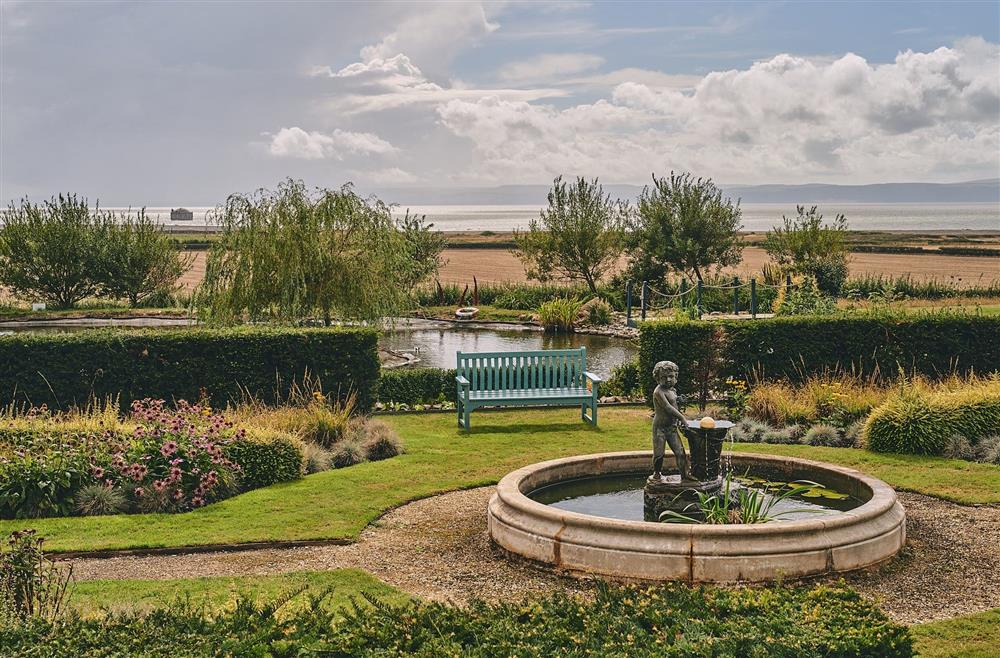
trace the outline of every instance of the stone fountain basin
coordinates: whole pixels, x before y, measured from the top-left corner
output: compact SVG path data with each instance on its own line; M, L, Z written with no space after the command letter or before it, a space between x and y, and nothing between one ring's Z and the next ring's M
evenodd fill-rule
M874 565L893 557L905 544L905 513L893 489L883 482L853 469L803 459L750 453L733 453L730 457L735 473L756 467L780 472L787 480L808 479L837 489L865 502L857 508L837 515L751 525L703 525L628 521L569 512L534 501L526 495L542 487L570 479L648 471L652 453L644 451L584 455L542 462L511 472L500 481L488 505L488 526L491 539L509 552L578 575L593 575L622 580L681 580L691 582L758 582L850 571Z

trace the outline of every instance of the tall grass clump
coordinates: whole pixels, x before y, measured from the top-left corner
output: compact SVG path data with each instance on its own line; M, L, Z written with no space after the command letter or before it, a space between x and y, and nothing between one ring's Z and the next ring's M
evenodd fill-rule
M753 387L746 401L746 416L773 425L829 423L842 430L865 416L887 396L888 390L879 384L876 376L863 377L843 374L830 374L811 376L797 388L783 381L759 383Z
M960 297L987 298L1000 296L1000 280L987 281L981 277L972 281L967 281L960 277L951 276L947 279L915 279L909 275L893 276L869 273L863 276L849 278L843 289L843 296L849 299L863 300L875 297L884 297L888 294L897 298L926 299L930 300Z
M582 305L580 301L569 299L557 299L542 304L538 308L539 321L547 332L569 332L573 331L575 321Z
M957 385L954 380L933 388L920 381L903 381L893 391L889 398L869 415L863 430L863 439L869 449L878 452L936 455L943 455L953 435L960 435L974 447L979 441L997 433L1000 422L1000 378L994 376L986 379L972 378L965 384Z

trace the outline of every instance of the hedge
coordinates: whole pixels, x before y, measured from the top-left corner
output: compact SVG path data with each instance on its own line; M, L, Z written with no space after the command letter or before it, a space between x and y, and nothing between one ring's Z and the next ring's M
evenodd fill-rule
M375 399L379 402L413 405L418 404L428 404L441 401L442 397L447 401L454 403L456 399L456 369L417 368L383 371L377 384Z
M390 604L366 596L372 603L332 610L315 599L294 607L239 598L235 604L213 615L184 599L147 614L125 613L94 619L74 615L55 622L37 618L0 627L0 654L64 658L118 656L329 656L366 658L398 656L491 658L561 656L566 658L592 656L699 658L710 655L719 658L908 658L914 655L909 629L894 622L856 592L842 586L752 588L728 589L677 584L646 588L601 586L591 600L558 593L546 597L497 604L475 603L463 608L443 603Z
M216 407L249 394L270 404L288 392L291 383L302 380L306 374L320 380L326 393L343 396L354 390L360 409L371 407L373 390L379 371L376 330L359 328L323 329L240 327L223 329L88 330L69 334L23 333L0 337L0 406L12 403L61 408L85 404L94 398L119 397L123 407L140 398L199 400L205 393Z
M304 443L288 433L254 429L248 431L244 439L230 444L225 449L225 456L241 466L240 483L241 489L248 490L265 487L281 482L291 481L301 478L305 473Z
M905 387L872 411L864 426L863 437L867 447L872 451L928 455L942 455L950 437L960 434L973 446L988 436L1000 434L1000 379L991 379L952 391L929 391L914 387Z
M695 393L706 386L714 387L727 378L785 379L796 383L817 372L840 369L863 374L876 373L890 380L901 370L935 378L955 371L985 373L1000 370L1000 317L936 314L923 317L842 316L836 317L792 317L763 320L728 320L703 322L657 321L643 323L640 328L640 372L647 395L653 390L652 369L657 360L674 360L681 369L678 390L682 393Z

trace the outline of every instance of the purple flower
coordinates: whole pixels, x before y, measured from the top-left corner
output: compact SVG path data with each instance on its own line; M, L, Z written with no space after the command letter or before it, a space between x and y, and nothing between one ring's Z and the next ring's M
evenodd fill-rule
M134 489L134 493L136 497L141 497L144 495L145 491L142 487L137 487Z
M171 440L166 442L161 446L160 451L164 457L168 457L177 452L178 446L176 442Z

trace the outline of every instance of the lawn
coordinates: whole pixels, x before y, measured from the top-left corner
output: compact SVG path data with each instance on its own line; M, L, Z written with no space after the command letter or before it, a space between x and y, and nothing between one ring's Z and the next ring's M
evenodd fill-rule
M402 603L412 598L363 571L352 569L339 569L326 572L298 572L268 576L213 577L161 580L99 580L78 582L73 585L69 601L70 606L86 617L100 615L105 612L146 611L186 599L191 605L211 612L230 606L240 594L264 600L273 600L281 595L306 588L304 592L290 601L289 606L305 605L309 595L327 591L326 605L331 609L338 609L351 604L353 599L365 605L362 593L373 595L386 602Z
M994 658L1000 655L1000 608L980 613L931 623L912 626L911 632L918 655L922 658Z
M31 526L47 539L46 548L51 551L85 551L154 547L170 547L286 540L355 540L363 528L387 510L412 500L450 490L493 484L511 470L541 460L578 454L649 448L650 417L643 408L602 408L599 429L578 421L578 409L548 409L474 413L472 433L459 432L452 414L417 414L386 417L404 439L407 453L394 459L320 473L295 482L259 489L186 514L123 515L111 517L80 517L0 521L0 534ZM803 457L850 466L879 477L895 487L969 504L1000 504L1000 467L939 458L875 454L852 449L740 444L735 449Z

